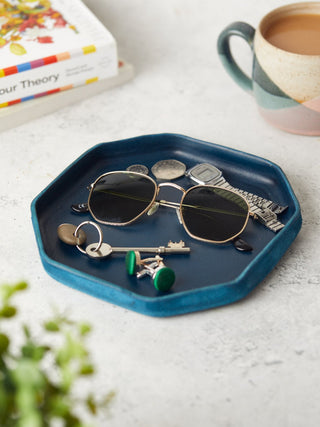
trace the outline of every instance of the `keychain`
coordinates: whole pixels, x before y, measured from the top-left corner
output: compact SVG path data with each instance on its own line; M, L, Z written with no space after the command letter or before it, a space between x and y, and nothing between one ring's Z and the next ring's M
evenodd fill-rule
M58 226L57 233L60 240L69 245L74 246L82 253L94 259L105 259L113 253L126 253L126 266L128 274L132 275L136 274L137 278L141 278L147 275L151 276L156 289L162 291L166 291L171 288L175 280L175 275L172 269L166 267L160 254L186 254L190 252L190 248L185 246L185 244L181 239L179 243L169 241L167 246L149 247L113 247L109 244L103 241L103 233L101 227L93 221L85 221L77 226L67 223L62 224ZM82 228L86 225L91 225L98 231L99 241L88 245L84 248L83 246L86 241L86 235ZM157 254L152 258L141 259L141 252Z

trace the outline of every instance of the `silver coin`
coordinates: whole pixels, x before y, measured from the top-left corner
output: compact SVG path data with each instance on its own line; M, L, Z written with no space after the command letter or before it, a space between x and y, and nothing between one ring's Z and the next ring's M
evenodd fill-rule
M149 171L147 167L141 164L136 164L129 166L126 170L128 171L141 173L147 175Z
M168 160L163 160L159 161L152 166L151 170L153 174L157 179L162 180L173 180L178 178L184 174L186 170L186 165L183 163L177 160L173 159L166 159Z

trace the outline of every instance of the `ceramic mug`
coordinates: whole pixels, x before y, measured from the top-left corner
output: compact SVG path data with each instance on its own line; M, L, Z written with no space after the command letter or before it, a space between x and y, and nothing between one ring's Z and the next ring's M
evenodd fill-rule
M268 122L283 130L294 133L308 135L320 135L320 54L304 54L287 51L272 44L265 37L275 23L281 19L293 15L316 15L320 18L320 2L306 2L287 5L273 10L264 17L256 30L248 24L243 22L234 22L224 29L218 39L218 51L223 65L232 78L245 90L254 95L261 114ZM230 47L230 36L239 36L245 39L253 51L253 63L252 76L246 75L238 65L232 55Z

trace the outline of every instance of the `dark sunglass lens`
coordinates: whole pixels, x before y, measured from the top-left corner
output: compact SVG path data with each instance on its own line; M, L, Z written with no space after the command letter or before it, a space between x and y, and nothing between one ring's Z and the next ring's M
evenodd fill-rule
M141 175L132 173L114 172L101 177L96 183L91 193L89 200L89 207L96 220L106 222L117 224L125 224L135 219L148 208L155 195L156 187L155 183L148 177Z
M201 239L217 242L223 242L229 240L240 232L245 225L248 217L248 206L243 198L232 192L219 188L207 186L199 186L188 191L183 199L181 210L182 216L186 227L190 234Z

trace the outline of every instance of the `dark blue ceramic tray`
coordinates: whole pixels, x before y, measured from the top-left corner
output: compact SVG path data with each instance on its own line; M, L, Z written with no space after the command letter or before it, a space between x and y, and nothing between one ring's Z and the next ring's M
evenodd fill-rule
M33 224L42 262L47 272L60 282L91 295L126 308L151 316L169 316L206 309L232 303L244 297L261 282L273 268L291 244L300 230L302 221L299 204L285 175L277 165L261 158L225 147L174 134L159 134L136 137L131 139L99 144L85 153L65 170L33 200L31 208ZM150 169L159 160L172 158L182 161L189 168L200 162L211 162L223 171L226 179L233 185L288 206L287 211L280 217L285 226L281 231L275 234L251 218L243 236L254 248L251 253L240 253L231 245L214 245L191 239L179 223L174 210L162 207L152 216L125 227L102 226L105 241L114 246L151 246L166 245L169 240L178 241L182 239L191 249L190 255L165 255L165 264L176 272L176 281L169 293L160 293L154 288L150 277L139 279L127 275L123 254L115 254L104 260L93 260L82 254L75 248L59 241L57 235L57 225L68 222L77 225L91 217L87 214L78 215L70 211L70 204L86 201L88 196L87 186L105 171L124 170L131 164L142 163ZM183 177L173 181L186 188L192 185L188 178ZM89 242L97 241L96 230L86 229Z

